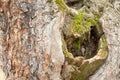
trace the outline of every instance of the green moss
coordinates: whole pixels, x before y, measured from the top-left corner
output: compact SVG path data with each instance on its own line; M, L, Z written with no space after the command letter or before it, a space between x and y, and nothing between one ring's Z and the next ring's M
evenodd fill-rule
M67 46L65 41L66 40L62 39L62 49L65 56L65 57L72 58L73 58L73 57L72 53L68 52Z
M75 49L79 49L81 44L80 45L80 40L78 39L77 41L76 39L73 43L73 48Z
M90 36L90 27L92 26L96 26L97 29L96 31L101 32L97 30L100 30L101 30L99 27L99 17L100 19L99 15L95 14L94 17L94 18L87 17L85 14L85 12L81 12L76 16L74 17L71 23L72 27L72 30L71 30L73 34L78 34L81 36L79 37L87 40L89 40ZM98 32L98 34L99 34L99 33ZM82 41L81 40L81 42L82 42Z
M82 43L85 41L86 41L85 44L86 47L88 47L90 39L90 37L91 33L90 35L91 26L95 26L96 27L96 35L100 34L98 33L97 32L101 32L97 30L99 30L99 17L100 19L99 15L95 14L93 18L87 17L85 12L82 12L82 10L79 14L74 17L73 18L71 22L72 27L71 30L73 35L75 36L77 33L79 36L79 40L75 40L72 45L73 45L73 47L74 51L81 48ZM90 56L88 51L88 55L86 52L85 57L86 58L92 57L91 56L91 54Z
M52 0L47 0L47 2L52 2Z
M102 35L100 39L98 49L109 49L107 47L108 45L106 40L105 35Z
M60 10L65 11L67 10L67 6L64 1L65 0L54 0L58 6Z
M62 43L64 44L62 46L63 52L65 56L66 57L71 58L73 58L68 60L70 60L69 65L72 65L74 69L73 73L72 71L71 74L71 80L85 80L91 75L98 69L99 69L100 66L103 65L104 62L108 55L108 49L107 45L108 47L107 42L105 37L104 35L100 38L98 46L98 51L96 55L94 57L90 59L83 60L83 62L80 62L80 60L77 61L79 62L75 62L74 59L73 55L74 53L73 54L69 52L68 52L66 43L63 38L62 42L63 41ZM87 17L84 12L80 12L77 16L74 17L71 23L72 27L72 33L75 34L79 34L80 36L77 40L73 41L73 44L71 44L75 50L79 49L81 46L81 45L86 38L86 41L89 41L90 37L90 28L91 26L95 26L96 36L100 36L102 32L103 32L101 26L100 28L99 20L100 16L96 14L94 14L94 18ZM89 57L89 55L86 55L86 57ZM80 65L76 64L76 63L80 63ZM89 47L87 46L86 46L84 47ZM86 43L85 45L87 45Z
M73 33L77 33L82 32L82 30L86 29L85 28L82 24L83 18L83 13L81 13L83 12L79 13L79 15L75 16L72 21L73 29Z
M92 55L88 52L90 51L86 51L85 55L85 59L89 59L90 58L94 56L90 56Z
M98 26L98 18L99 20L98 15L95 15L95 18L90 18L83 14L86 14L84 12L80 12L77 16L74 17L72 21L73 29L73 33L76 33L83 34L88 31L90 27L94 25L97 26Z
M73 74L71 76L71 80L85 80L91 75L98 69L99 69L100 66L104 64L103 63L106 61L103 59L97 59L91 62L91 63L88 61L87 60L83 62L83 64L79 67L74 67L75 71L74 69L74 72L70 73Z
M99 43L98 50L99 50L97 55L102 58L105 59L108 55L108 45L106 40L105 35L103 35L100 40Z
M72 74L71 79L72 80L85 80L98 69L99 69L100 66L104 64L106 57L107 59L108 53L107 43L104 34L100 39L99 43L99 47L98 52L96 56L90 59L84 60L80 66L78 68L76 65L76 68L74 64L74 68L75 70L70 74Z
M104 60L96 60L94 61L91 63L90 63L86 61L87 62L82 65L81 64L81 69L80 67L79 72L78 71L76 77L74 74L73 79L70 80L85 80L99 68L104 62ZM77 79L74 79L75 78Z

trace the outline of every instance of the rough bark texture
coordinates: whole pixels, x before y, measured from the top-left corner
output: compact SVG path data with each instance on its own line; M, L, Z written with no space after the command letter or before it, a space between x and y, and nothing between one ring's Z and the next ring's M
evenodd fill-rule
M86 11L90 11L89 16L91 16L91 13L99 14L101 16L100 21L104 32L107 39L109 51L109 55L104 65L93 75L88 79L93 80L119 80L120 78L120 59L119 61L120 53L119 55L120 43L120 1L118 0L82 0L78 2L78 0L70 0L71 1L69 4L69 0L64 0L68 3L68 6L64 4L62 4L62 0L0 0L0 68L0 78L4 78L1 80L63 80L63 77L65 80L69 80L72 78L71 77L69 71L69 69L73 70L71 68L67 68L68 70L68 74L66 71L63 75L62 71L65 70L63 67L65 61L65 54L63 54L62 43L63 45L61 34L61 28L66 24L64 20L66 14L70 14L69 16L79 15L78 14L78 12L85 9ZM88 66L88 73L87 76L89 76L89 73L92 74L94 73L90 72L89 68ZM86 60L82 63L86 63L89 66L88 63L89 61ZM84 80L81 78L77 79L72 79L73 80ZM91 59L90 60L91 62L96 60L95 56L95 60ZM83 66L83 72L87 71L86 71ZM65 78L66 75L70 76L70 77ZM79 74L76 73L75 78L77 74L79 78ZM68 7L71 7L76 8L74 9L70 8ZM82 4L79 4L81 5L75 3L77 2ZM96 69L95 67L95 70L93 69L94 72ZM84 79L86 79L86 74L85 77ZM59 1L61 2L59 5ZM78 9L78 11L74 10ZM105 56L105 58L103 60L107 58ZM78 63L81 64L82 62ZM68 22L69 24L69 19ZM98 55L97 58L99 57ZM98 62L99 64L99 59Z
M63 24L64 14L59 11L58 12L58 8L55 3L51 2L51 3L46 0L0 0L0 32L1 34L0 39L1 43L0 50L0 65L3 70L4 71L6 76L6 80L61 80L60 71L61 73L61 68L63 64L64 60L64 56L62 51L62 47L61 38L60 28Z
M89 79L91 80L99 80L97 79L102 80L120 80L120 58L119 60L120 56L120 50L119 52L120 46L120 44L119 46L120 42L120 2L119 0L115 0L115 3L114 1L112 6L111 4L111 7L106 8L101 19L102 24L104 32L105 32L107 38L109 50L109 55L107 60L105 64Z

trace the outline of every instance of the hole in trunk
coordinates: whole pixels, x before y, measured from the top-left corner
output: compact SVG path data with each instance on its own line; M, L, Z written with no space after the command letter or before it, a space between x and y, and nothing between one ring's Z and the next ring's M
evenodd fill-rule
M87 35L87 39L85 39L82 37L76 38L73 36L65 36L65 40L67 45L68 51L72 53L74 56L74 57L81 56L85 57L87 59L91 58L95 56L98 50L98 43L100 42L98 42L100 38L100 36L98 36L98 32L96 28L96 26L91 26L90 29L91 27L90 32L84 33Z

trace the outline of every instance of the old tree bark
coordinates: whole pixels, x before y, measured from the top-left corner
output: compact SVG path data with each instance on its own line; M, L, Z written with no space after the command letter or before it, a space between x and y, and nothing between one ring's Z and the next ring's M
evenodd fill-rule
M88 79L93 80L119 80L120 78L119 68L120 68L119 60L120 54L119 48L120 38L120 22L119 24L120 18L120 1L118 0L63 0L6 0L0 0L0 80L84 80ZM106 39L108 43L108 47L106 43ZM107 54L109 50L109 55Z

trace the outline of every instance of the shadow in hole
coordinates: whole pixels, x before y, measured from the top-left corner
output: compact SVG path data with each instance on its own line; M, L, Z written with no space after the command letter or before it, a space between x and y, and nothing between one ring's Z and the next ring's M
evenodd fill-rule
M75 36L68 36L70 37L66 36L68 37L65 36L65 40L67 45L68 51L72 53L74 57L81 56L85 57L87 59L94 57L97 53L98 49L98 45L100 37L104 34L103 31L100 35L99 33L96 26L91 26L90 28L90 32L84 33L90 35L87 39L84 39L80 37L78 38L73 37Z

